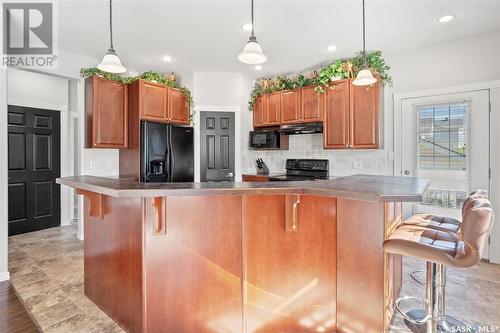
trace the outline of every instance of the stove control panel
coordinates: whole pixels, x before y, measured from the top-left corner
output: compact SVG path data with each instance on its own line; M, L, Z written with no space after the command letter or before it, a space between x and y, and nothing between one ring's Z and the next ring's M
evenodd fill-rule
M286 170L295 170L316 171L328 171L329 167L329 161L322 159L288 159L286 162Z

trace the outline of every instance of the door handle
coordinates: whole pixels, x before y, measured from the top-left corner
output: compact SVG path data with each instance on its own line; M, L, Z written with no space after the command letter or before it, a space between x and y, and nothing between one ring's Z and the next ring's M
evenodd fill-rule
M405 170L404 173L406 175L410 175L411 171L410 173L410 170Z
M233 172L230 172L224 177L229 178L230 178L234 176Z

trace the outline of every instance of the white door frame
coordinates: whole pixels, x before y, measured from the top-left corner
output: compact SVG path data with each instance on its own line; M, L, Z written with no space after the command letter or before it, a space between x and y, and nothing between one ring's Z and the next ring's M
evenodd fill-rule
M500 80L491 81L468 84L464 85L397 93L393 94L394 110L394 130L393 134L394 146L394 175L402 175L402 163L401 128L403 104L403 100L407 99L468 92L482 90L490 90L490 142L500 142L500 96L496 99L492 91L497 90L500 95ZM490 199L494 207L497 211L497 215L500 216L500 151L497 149L490 149L490 166L492 173L490 180ZM500 221L494 224L491 232L489 248L490 262L500 264Z
M194 123L194 164L195 162L194 170L195 182L200 182L200 118L200 112L234 112L235 116L235 182L241 181L241 149L237 149L241 140L241 106L225 106L203 105L196 105L194 108L195 112Z

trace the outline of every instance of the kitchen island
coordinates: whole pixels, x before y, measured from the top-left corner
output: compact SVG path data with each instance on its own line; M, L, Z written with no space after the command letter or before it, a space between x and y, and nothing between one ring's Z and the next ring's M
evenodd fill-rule
M72 187L85 196L84 251L84 294L128 332L287 332L382 332L387 330L394 310L392 302L399 292L402 276L401 257L382 252L382 242L402 220L402 202L420 202L429 182L418 178L357 175L329 180L301 182L191 183L140 183L132 179L117 179L87 176L59 178L58 183Z

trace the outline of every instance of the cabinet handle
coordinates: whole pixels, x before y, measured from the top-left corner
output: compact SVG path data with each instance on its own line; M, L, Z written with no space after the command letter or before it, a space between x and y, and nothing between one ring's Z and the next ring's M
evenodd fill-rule
M300 195L286 195L285 202L285 230L288 232L297 232L298 228L298 209L300 202Z

